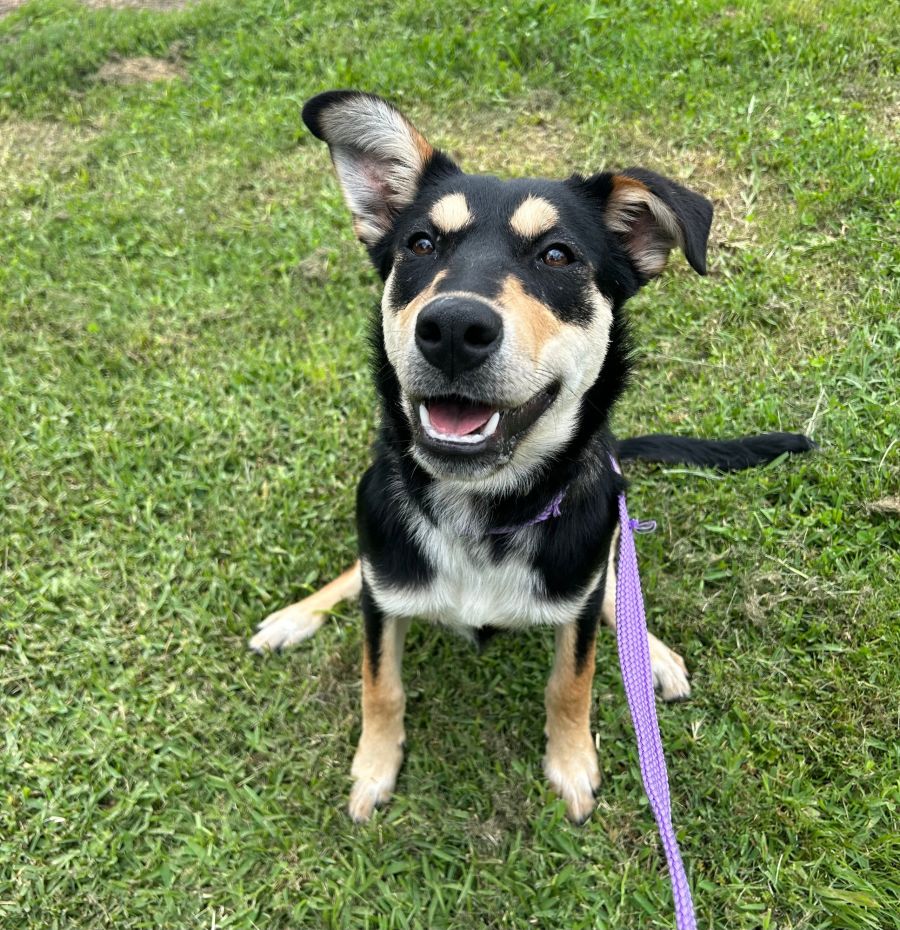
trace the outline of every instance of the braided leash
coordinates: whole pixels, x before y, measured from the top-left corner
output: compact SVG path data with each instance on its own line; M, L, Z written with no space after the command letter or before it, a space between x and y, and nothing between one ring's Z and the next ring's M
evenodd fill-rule
M690 891L671 817L671 805L667 771L658 724L645 614L633 532L649 532L657 528L654 521L640 522L629 518L624 490L618 497L620 535L615 612L618 650L624 688L634 727L643 784L658 827L667 860L675 905L677 930L697 930ZM565 488L557 494L546 508L534 518L521 525L500 527L488 530L488 535L513 533L560 515ZM613 469L621 476L621 471L614 457L610 456Z
M643 524L629 518L624 490L618 497L620 528L619 557L616 585L616 629L619 658L625 692L634 727L643 784L658 827L670 873L678 930L697 930L691 895L671 817L671 805L667 771L658 724L645 614L633 533L654 529L655 524ZM619 464L612 458L613 469L621 475Z

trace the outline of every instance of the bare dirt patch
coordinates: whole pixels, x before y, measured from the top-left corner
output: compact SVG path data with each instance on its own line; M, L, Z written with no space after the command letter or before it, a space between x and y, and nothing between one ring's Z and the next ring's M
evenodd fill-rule
M90 9L144 9L156 11L172 11L184 8L197 0L82 0L82 5ZM28 0L0 0L0 17L12 12L25 4Z
M182 9L195 0L82 0L83 5L90 9L144 9L158 11L166 11Z
M882 105L872 109L869 122L873 130L883 136L890 144L895 145L900 141L900 91L894 91Z
M0 123L0 197L29 184L37 184L53 169L65 164L78 154L84 143L95 136L94 130L52 122L12 119Z
M478 173L496 173L502 176L565 176L578 168L579 156L583 157L584 149L575 127L557 113L539 108L527 112L464 116L450 120L439 114L429 114L421 118L420 123L431 140L458 161L466 171Z
M102 82L120 84L133 84L149 82L167 81L186 77L186 72L183 67L176 63L168 60L145 56L110 61L103 65L96 74L96 79Z
M876 513L896 515L900 516L900 496L890 496L871 502L866 505L868 511Z

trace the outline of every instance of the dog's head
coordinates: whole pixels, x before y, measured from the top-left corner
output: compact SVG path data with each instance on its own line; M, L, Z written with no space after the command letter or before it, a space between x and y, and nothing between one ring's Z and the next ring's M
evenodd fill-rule
M678 245L696 271L704 275L707 238L712 216L712 205L704 198L647 170L636 169L557 181L470 176L436 148L391 104L370 94L336 90L312 98L304 108L303 119L312 132L327 143L357 233L385 281L382 309L382 342L399 387L399 400L416 460L432 475L507 490L527 484L536 471L571 441L602 377L619 308L642 284L662 271L670 251Z

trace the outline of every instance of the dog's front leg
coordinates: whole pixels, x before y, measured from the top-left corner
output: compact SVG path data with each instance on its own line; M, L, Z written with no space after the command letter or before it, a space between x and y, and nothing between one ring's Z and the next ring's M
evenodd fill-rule
M596 749L590 732L590 704L595 662L595 644L599 607L593 596L578 620L556 628L556 636L554 666L545 692L547 749L544 764L545 773L553 789L566 801L568 817L578 824L586 820L594 808L594 793L601 782Z
M403 643L409 624L409 619L385 616L375 603L364 582L362 596L362 606L365 629L362 670L362 732L351 770L354 780L348 807L351 817L357 822L368 821L375 807L386 802L392 794L403 758L405 697L401 676Z
M258 626L256 635L249 642L250 649L259 652L288 648L313 635L324 623L327 612L343 601L357 596L361 588L361 568L359 561L315 593L270 615Z

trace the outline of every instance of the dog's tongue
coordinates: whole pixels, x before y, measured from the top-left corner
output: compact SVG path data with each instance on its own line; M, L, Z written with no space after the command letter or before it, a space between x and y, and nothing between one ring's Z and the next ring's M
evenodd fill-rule
M428 403L427 407L431 425L440 433L459 436L475 432L485 425L494 413L493 409L484 405L447 400L436 400Z

